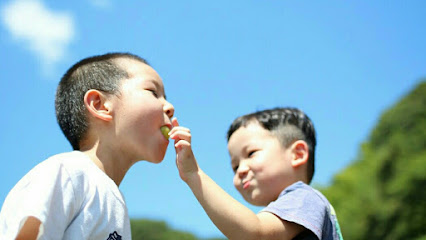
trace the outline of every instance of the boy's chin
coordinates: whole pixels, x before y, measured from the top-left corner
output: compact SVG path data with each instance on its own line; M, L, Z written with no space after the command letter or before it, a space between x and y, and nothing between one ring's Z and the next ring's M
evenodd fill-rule
M152 162L155 164L158 164L162 162L164 160L162 159L160 160Z
M151 163L157 164L160 163L164 160L166 154L166 150L168 149L162 149L158 151L157 154L153 154L148 158L145 160Z
M144 158L140 158L139 162L140 161L143 161L155 164L159 164L160 163L164 160L165 154L164 155L150 156L145 156Z
M269 205L261 202L260 202L252 200L249 201L246 201L249 203L254 206L260 206L258 207Z
M242 195L244 196L242 197L246 200L245 201L252 205L257 206L258 206L256 201L250 197Z
M269 202L264 199L260 199L255 197L255 198L244 196L243 196L246 201L252 205L261 207L263 206L267 206L270 202L269 200Z
M146 160L147 161L151 163L157 164L161 163L164 159L164 156L163 158Z

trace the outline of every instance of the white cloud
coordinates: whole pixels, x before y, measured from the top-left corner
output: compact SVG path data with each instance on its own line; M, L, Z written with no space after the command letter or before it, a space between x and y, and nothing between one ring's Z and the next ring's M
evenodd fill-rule
M42 60L43 66L48 69L54 64L63 59L67 51L67 48L74 36L74 23L71 14L56 11L46 8L40 0L15 0L3 6L1 10L1 14L2 22L10 32L14 39L33 52Z

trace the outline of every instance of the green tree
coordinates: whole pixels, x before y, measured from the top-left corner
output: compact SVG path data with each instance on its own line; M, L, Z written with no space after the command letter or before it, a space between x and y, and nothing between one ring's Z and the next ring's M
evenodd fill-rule
M426 159L426 81L421 81L419 85L394 106L387 110L382 116L366 142L361 145L359 156L351 165L335 176L330 186L321 190L329 199L336 209L344 237L348 239L426 239Z
M172 229L163 221L155 221L143 219L131 219L131 223L132 239L139 240L197 240L198 238L191 234L186 232L178 231Z
M156 221L145 219L131 219L131 225L132 239L137 240L201 240L194 235L190 233L182 231L175 230L170 228L164 221ZM224 240L218 238L216 239L205 239L208 240Z

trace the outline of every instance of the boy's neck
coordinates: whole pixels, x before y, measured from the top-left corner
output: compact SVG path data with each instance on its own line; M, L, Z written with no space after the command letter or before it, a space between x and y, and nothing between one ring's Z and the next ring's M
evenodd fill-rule
M95 146L89 149L84 149L80 150L85 154L104 172L115 182L117 186L119 186L125 175L131 166L131 164L126 164L126 161L122 161L122 159L116 158L116 156L107 152L103 151L99 151L97 143Z
M305 170L301 169L296 169L298 170L293 171L293 175L289 176L288 177L289 181L291 184L287 186L285 187L287 187L295 183L300 181L308 185L309 185L307 176L306 175Z

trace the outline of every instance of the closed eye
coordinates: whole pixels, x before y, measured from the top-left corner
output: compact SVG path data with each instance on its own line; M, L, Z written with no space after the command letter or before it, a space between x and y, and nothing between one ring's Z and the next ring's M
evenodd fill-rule
M257 151L258 150L253 150L248 152L248 157L252 157Z
M239 165L236 165L232 167L234 173L236 173L238 169Z
M157 90L153 90L149 89L147 90L150 91L157 99L159 95L158 94L156 91Z

